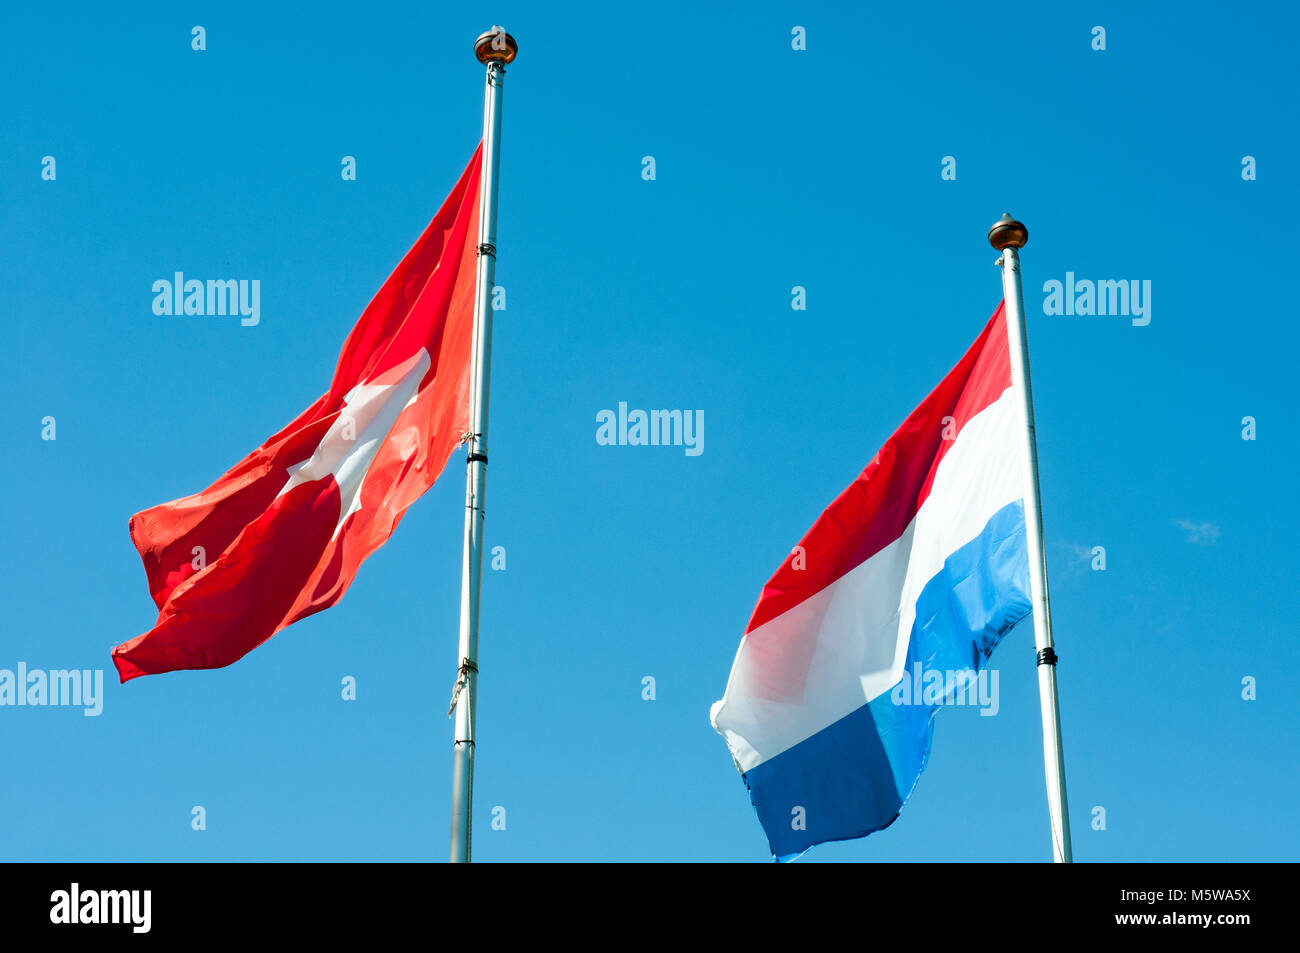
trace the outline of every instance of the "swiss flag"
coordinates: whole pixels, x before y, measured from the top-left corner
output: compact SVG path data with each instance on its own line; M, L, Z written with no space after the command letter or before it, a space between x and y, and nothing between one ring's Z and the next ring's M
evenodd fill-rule
M333 605L342 597L362 561L387 540L408 507L428 490L468 431L481 145L441 209L367 307L342 348L330 389L302 414L202 492L139 512L129 520L132 539L142 558L152 597L161 611L153 629L112 649L121 682L146 674L227 666L293 622Z

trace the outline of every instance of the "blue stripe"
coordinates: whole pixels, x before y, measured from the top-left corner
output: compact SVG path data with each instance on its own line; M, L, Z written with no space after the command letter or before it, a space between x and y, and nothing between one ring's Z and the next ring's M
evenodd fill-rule
M908 647L904 682L826 728L747 772L743 777L775 857L786 861L818 843L861 837L887 827L898 815L922 774L931 747L932 721L941 704L897 704L894 696L911 690L916 663L920 663L922 684L926 673L980 669L1004 635L1031 612L1023 506L1017 500L995 513L979 536L951 555L921 591Z

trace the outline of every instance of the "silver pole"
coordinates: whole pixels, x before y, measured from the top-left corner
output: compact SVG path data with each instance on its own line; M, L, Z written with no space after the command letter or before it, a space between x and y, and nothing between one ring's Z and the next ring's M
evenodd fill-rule
M455 727L450 862L470 862L477 692L480 590L484 527L484 503L487 451L492 315L491 301L495 269L499 153L504 65L514 60L518 45L499 25L482 34L475 42L475 55L486 67L477 278L472 347L470 433L468 437L466 509L459 633L459 665L452 701L455 717Z
M1057 692L1056 665L1051 626L1045 556L1041 528L1042 521L1035 430L1022 285L1018 249L1027 243L1027 227L1005 214L989 231L989 243L1002 254L996 263L1001 266L1012 381L1019 399L1025 491L1025 517L1043 735L1046 783L1055 863L1072 862L1072 854Z

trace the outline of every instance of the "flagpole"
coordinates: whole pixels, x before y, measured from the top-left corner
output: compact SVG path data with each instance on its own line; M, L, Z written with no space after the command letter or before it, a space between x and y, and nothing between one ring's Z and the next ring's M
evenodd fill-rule
M470 862L477 689L481 575L484 526L484 500L486 476L492 318L491 297L494 285L496 250L497 201L503 80L506 64L514 61L518 44L498 25L478 37L473 48L477 59L486 66L476 294L472 346L470 432L468 436L466 509L459 633L458 672L452 699L455 721L450 862Z
M1057 691L1056 668L1057 658L1054 652L1042 531L1036 441L1022 285L1018 249L1028 243L1027 227L1006 213L988 232L989 243L1002 254L996 263L1001 267L1012 381L1019 399L1022 455L1024 462L1025 518L1043 736L1046 783L1055 862L1072 862L1072 855Z

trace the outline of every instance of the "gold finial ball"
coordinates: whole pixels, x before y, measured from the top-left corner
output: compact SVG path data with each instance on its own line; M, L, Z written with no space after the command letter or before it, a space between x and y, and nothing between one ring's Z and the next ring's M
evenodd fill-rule
M991 227L988 233L988 239L993 248L1000 251L1008 247L1021 248L1027 243L1028 235L1027 227L1021 222L1011 217L1008 213L1004 213L1002 217Z
M500 26L494 26L479 36L475 42L474 47L475 54L478 60L485 65L491 62L498 62L502 64L509 64L515 59L518 49L516 41Z

